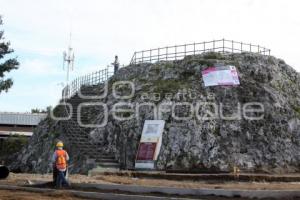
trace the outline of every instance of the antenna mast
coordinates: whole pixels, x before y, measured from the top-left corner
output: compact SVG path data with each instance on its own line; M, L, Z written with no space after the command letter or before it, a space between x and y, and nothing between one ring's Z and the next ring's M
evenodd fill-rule
M75 60L74 52L73 48L71 46L72 36L70 31L70 38L69 43L68 50L63 52L63 70L65 69L65 65L66 65L66 69L67 73L66 78L66 86L70 85L69 84L69 80L70 70L73 70L74 68L74 58Z

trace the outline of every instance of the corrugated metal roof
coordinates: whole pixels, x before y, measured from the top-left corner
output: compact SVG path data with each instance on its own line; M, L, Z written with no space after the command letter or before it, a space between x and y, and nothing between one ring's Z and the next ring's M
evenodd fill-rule
M0 124L20 125L31 125L35 126L36 125L42 120L46 118L47 114L40 114L22 113L16 113L4 112L0 112Z

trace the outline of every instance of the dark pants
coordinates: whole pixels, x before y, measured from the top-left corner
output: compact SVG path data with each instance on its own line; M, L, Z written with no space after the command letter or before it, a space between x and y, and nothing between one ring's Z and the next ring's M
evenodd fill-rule
M53 186L56 186L57 181L58 171L55 165L53 165Z
M69 184L65 177L65 172L57 170L56 186L59 188L61 188L63 186L69 186Z

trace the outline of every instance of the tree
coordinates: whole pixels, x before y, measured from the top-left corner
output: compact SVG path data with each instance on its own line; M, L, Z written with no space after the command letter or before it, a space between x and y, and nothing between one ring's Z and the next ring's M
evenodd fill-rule
M37 113L50 113L50 112L52 108L53 107L50 106L46 107L46 109L39 109L37 108L31 109L31 113L34 113L32 114Z
M4 40L6 39L3 36L5 31L1 30L0 31L0 95L2 91L6 91L6 93L11 86L12 88L13 82L14 81L10 78L5 79L5 76L7 72L8 74L11 70L18 69L19 62L18 62L16 58L9 58L2 62L1 61L6 56L14 51L14 50L10 48L10 42ZM2 24L2 18L0 14L0 27Z

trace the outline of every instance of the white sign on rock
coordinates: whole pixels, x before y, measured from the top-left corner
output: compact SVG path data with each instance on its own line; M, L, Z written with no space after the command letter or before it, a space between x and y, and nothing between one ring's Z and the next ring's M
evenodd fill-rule
M135 167L135 168L140 169L154 169L155 167L154 163L157 159L159 154L162 142L162 135L165 123L165 121L163 120L146 120L144 124L143 130L138 150L136 158Z
M238 74L235 66L228 65L226 66L214 67L210 67L202 71L202 75L204 83L204 84L206 87L211 86L221 86L228 85L226 86L234 85L238 85L240 84Z

